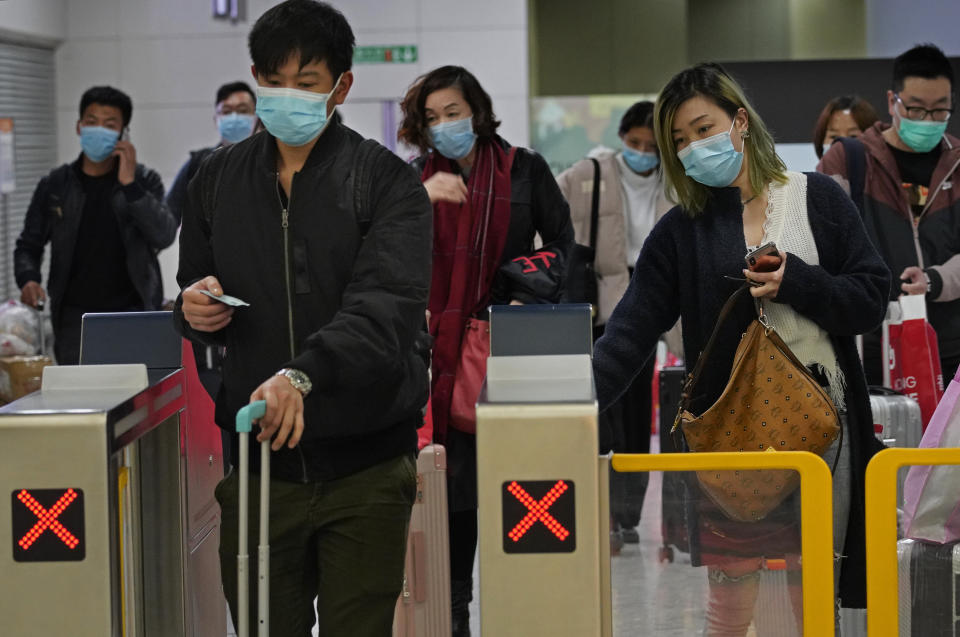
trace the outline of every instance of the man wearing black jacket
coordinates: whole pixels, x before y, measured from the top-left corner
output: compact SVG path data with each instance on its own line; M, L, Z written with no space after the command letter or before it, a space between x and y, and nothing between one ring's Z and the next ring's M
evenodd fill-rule
M267 11L252 28L249 43L258 95L257 112L267 131L212 154L190 184L182 231L176 323L184 335L201 343L226 345L222 387L217 398L216 421L223 428L232 429L237 410L255 399L267 402L258 440L272 440L270 618L272 635L308 636L315 619L311 603L316 598L321 635L389 635L396 601L401 589L407 527L416 489L416 432L428 391L427 365L416 346L427 304L431 253L431 205L413 170L380 146L369 153L370 163L356 159L363 138L341 124L334 111L351 89L354 36L343 15L315 0L289 0ZM234 470L215 490L222 509L221 574L233 617L237 620L236 589L238 478ZM251 305L235 309L204 294L237 296ZM255 512L258 480L252 480L250 498ZM239 464L235 436L230 459ZM253 512L249 525L255 535L258 522Z
M16 280L24 303L36 307L47 295L41 284L41 266L46 243L52 243L48 290L50 294L55 355L60 364L79 363L81 316L87 312L154 310L162 306L162 285L157 253L172 243L178 225L163 200L164 187L158 174L138 163L134 146L123 138L132 117L132 102L126 94L107 85L88 89L81 98L77 128L83 152L75 162L58 167L39 182L26 214L23 230L17 241L14 256Z

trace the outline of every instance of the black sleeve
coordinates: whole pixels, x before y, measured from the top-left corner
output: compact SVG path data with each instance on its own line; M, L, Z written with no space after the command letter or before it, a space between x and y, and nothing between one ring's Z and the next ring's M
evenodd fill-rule
M431 276L432 242L432 207L421 183L410 167L391 153L385 153L375 167L370 202L372 213L371 226L358 252L351 279L344 293L340 309L329 323L308 338L304 352L285 366L305 371L315 388L328 389L337 384L355 387L368 385L400 369L423 325Z
M808 264L798 257L788 253L782 281L775 301L792 305L798 312L814 321L830 334L841 336L867 333L881 324L885 313L890 285L890 272L870 240L854 203L834 181L821 175L808 175L808 213L822 263L829 263L830 267Z
M606 323L604 335L595 343L593 365L599 406L601 411L609 407L625 392L654 350L661 334L669 330L679 318L679 281L676 243L672 240L671 229L674 224L668 216L654 227L643 246L627 291Z
M50 237L50 210L48 210L49 176L41 179L36 188L26 213L23 229L16 242L14 253L14 264L16 283L20 289L30 281L42 282L41 268L45 246Z
M570 208L546 162L538 153L530 151L532 164L531 177L533 193L532 206L535 228L542 239L544 245L551 244L567 253L574 240L574 232L570 216Z
M146 241L153 249L158 251L170 246L176 236L178 223L164 201L164 188L159 174L154 171L138 165L136 180L128 185L121 187L123 206L122 212L135 224Z
M225 345L225 329L213 333L194 331L187 322L182 311L182 290L207 276L217 276L210 240L211 236L211 229L207 214L203 209L203 187L206 180L210 179L209 165L215 162L209 161L202 166L195 178L189 183L180 236L180 248L177 281L181 291L176 300L173 315L176 328L187 339L207 345Z

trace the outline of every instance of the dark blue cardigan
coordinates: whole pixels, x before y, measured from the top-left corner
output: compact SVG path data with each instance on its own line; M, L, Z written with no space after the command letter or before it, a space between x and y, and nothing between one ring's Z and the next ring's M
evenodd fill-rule
M746 251L739 188L712 189L705 211L694 218L676 206L656 225L643 246L628 289L606 325L604 336L595 344L594 367L600 410L607 408L624 392L653 350L660 335L681 318L685 357L691 367L712 333L722 305L739 284L724 277L742 277ZM813 173L807 175L807 210L820 261L819 266L809 265L793 254L787 256L784 278L775 301L788 304L828 332L847 382L848 426L852 476L851 507L841 578L841 597L845 607L865 606L864 474L867 462L882 445L874 436L869 397L854 337L873 330L883 321L891 275L869 240L854 203L831 178ZM691 411L699 414L715 402L725 387L740 337L755 316L751 297L744 295L723 327L707 368L699 382Z

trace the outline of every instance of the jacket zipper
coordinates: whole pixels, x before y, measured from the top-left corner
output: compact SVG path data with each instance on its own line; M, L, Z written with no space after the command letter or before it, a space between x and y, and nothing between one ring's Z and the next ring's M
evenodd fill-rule
M928 192L928 199L924 209L912 225L914 234L914 241L918 256L918 263L920 268L924 269L922 254L919 241L919 225L931 208L934 200L939 193L944 189L944 185L949 181L960 165L959 159L948 172L938 185L932 194Z
M912 208L909 199L903 189L899 188L901 199L906 205L907 218L912 228L915 249L919 267L925 270L919 238L919 225L923 218L930 209L930 205L943 188L944 184L949 181L960 164L960 160L958 160L941 181L932 193L928 192L927 204L925 208L918 217L914 218ZM891 178L895 177L895 182L901 182L899 174L894 175L883 162L878 160L879 165Z
M279 171L276 176L276 188L277 196L281 209L281 225L283 232L284 273L286 289L289 348L291 361L296 357L295 338L293 315L293 308L290 269L289 248L289 212L292 207L292 200L293 180L291 180L291 191L288 195L288 202L285 208L280 193ZM301 463L302 475L302 483L308 483L307 469L304 455L301 446L296 446Z

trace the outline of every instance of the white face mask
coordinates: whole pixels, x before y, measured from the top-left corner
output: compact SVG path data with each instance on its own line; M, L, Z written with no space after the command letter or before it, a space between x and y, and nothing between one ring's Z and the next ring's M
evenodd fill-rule
M832 144L833 143L824 143L822 146L822 155L826 155Z

